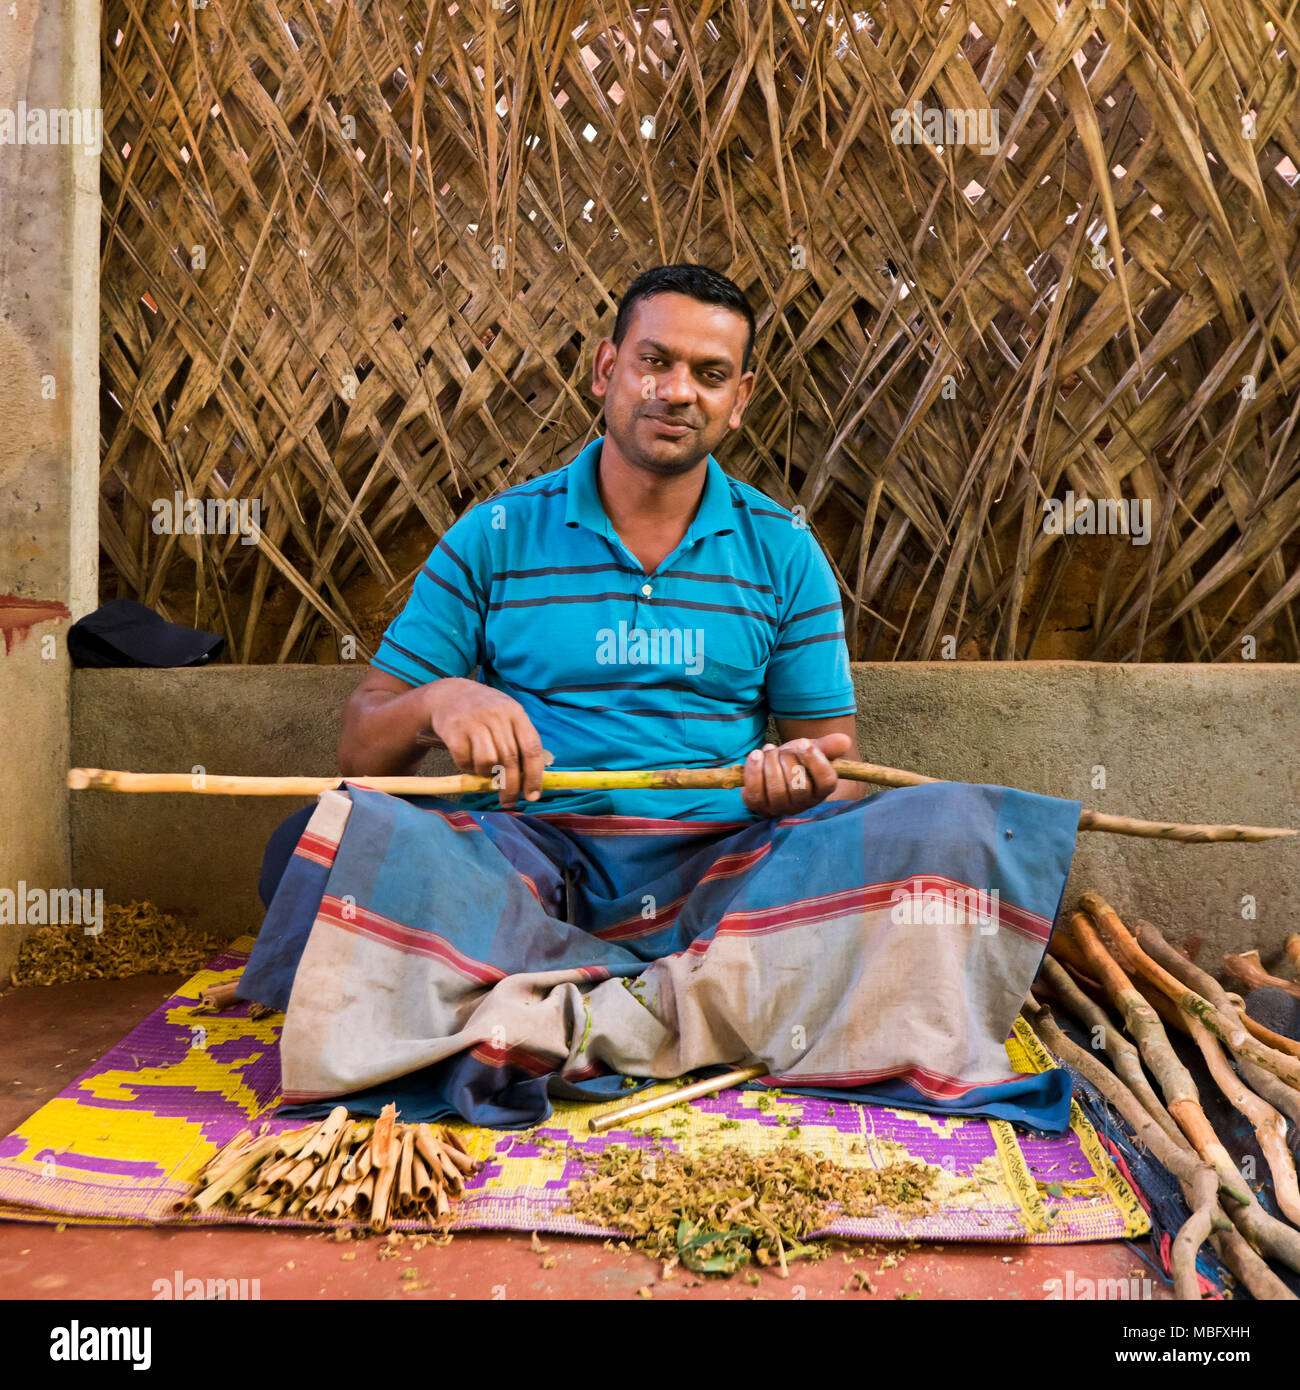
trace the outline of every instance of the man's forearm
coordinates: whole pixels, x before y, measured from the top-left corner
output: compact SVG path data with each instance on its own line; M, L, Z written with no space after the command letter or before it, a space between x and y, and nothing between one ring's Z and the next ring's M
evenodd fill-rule
M361 690L354 695L345 708L338 750L339 770L345 776L414 775L428 750L416 743L416 735L428 729L428 686L423 686L400 693L378 690Z

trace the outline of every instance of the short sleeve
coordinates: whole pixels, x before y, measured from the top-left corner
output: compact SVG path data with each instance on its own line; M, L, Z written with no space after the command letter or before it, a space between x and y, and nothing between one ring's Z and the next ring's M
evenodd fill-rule
M405 607L386 630L371 665L412 685L423 685L438 679L469 676L482 662L491 571L490 558L474 508L452 526L440 540L421 569Z
M765 686L769 710L774 717L796 719L828 718L855 714L856 702L849 664L839 590L829 563L810 530L797 530L783 595L783 615L766 671Z

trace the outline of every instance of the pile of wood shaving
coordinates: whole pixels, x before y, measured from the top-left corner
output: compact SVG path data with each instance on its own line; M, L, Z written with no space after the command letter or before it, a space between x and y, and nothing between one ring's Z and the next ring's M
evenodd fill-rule
M191 972L202 967L220 950L222 943L212 934L195 932L151 902L132 901L129 905L110 904L105 907L101 932L87 935L82 924L43 925L24 941L9 979L14 986L47 985L98 978L122 978L145 973Z

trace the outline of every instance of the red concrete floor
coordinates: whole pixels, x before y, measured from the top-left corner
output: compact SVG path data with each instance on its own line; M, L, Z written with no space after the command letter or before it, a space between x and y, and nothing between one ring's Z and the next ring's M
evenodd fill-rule
M1059 1247L961 1244L900 1247L839 1245L825 1261L792 1265L789 1280L765 1269L752 1284L743 1275L705 1280L681 1271L664 1281L661 1265L636 1252L592 1239L540 1236L536 1250L529 1235L489 1232L458 1234L445 1247L408 1238L395 1245L379 1238L337 1241L332 1233L220 1228L107 1228L0 1221L0 1298L153 1300L156 1280L247 1279L262 1299L755 1299L964 1299L1042 1300L1052 1279L1151 1279L1136 1286L1146 1298L1169 1299L1172 1292L1126 1244L1116 1241ZM184 976L141 976L134 979L15 989L0 993L0 1134L8 1134L171 994Z

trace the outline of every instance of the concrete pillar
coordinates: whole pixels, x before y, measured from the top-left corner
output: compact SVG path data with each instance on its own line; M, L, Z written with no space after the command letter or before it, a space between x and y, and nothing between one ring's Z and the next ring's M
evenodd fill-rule
M70 883L68 808L64 777L68 765L70 673L65 641L68 624L96 606L98 535L99 154L102 123L99 101L100 5L90 0L18 0L0 22L0 443L0 889L94 887ZM0 921L0 978L6 976L28 927Z

